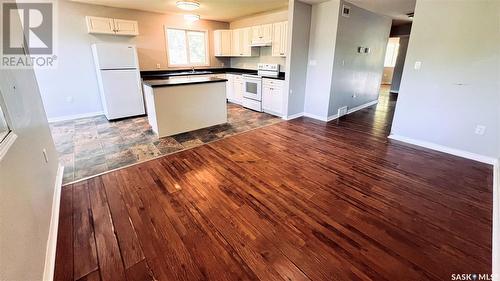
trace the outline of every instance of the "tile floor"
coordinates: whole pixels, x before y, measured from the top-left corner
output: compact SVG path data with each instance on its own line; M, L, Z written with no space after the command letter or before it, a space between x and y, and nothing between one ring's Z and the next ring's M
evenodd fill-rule
M185 149L197 146L242 132L280 122L282 119L263 113L255 112L234 104L228 104L228 123L221 125L159 139L152 131L146 117L131 118L119 121L110 122L103 116L51 123L51 130L61 161L65 167L63 183L68 183L115 169Z

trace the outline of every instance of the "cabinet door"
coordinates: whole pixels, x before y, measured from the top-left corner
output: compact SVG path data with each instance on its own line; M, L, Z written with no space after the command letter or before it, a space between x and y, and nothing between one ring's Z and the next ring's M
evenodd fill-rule
M215 31L214 32L214 50L215 56L230 56L232 55L231 44L231 34L231 30L217 30Z
M241 43L242 42L241 38L242 36L241 29L234 29L236 30L232 30L232 41L231 48L232 56L242 56Z
M269 111L272 110L272 101L271 90L271 86L267 85L262 85L262 106L263 110Z
M241 39L241 43L240 52L242 55L243 56L252 56L251 44L252 28L243 28L241 32L242 34Z
M253 43L261 43L262 40L261 40L263 36L262 37L261 26L252 26L251 29L252 36L251 41Z
M283 56L287 56L288 37L288 22L286 21L282 23L281 36L281 40L280 55Z
M243 88L244 84L241 75L235 75L234 78L234 90L233 88L234 94L234 101L239 104L241 104L243 99Z
M272 50L272 56L281 56L280 53L281 53L282 45L283 40L282 39L283 35L282 34L283 27L282 29L282 23L277 23L273 24L273 31Z
M139 35L138 27L138 23L135 21L119 19L114 19L114 23L115 29L117 35L130 35L132 36Z
M226 74L226 79L228 80L226 83L226 97L227 99L232 101L235 99L234 90L234 75L230 74Z
M97 17L87 16L86 18L88 33L95 34L115 34L115 29L114 20L110 18Z
M267 25L262 25L260 29L261 31L261 35L259 36L263 37L261 39L263 43L268 43L272 42L273 26L273 24L265 24Z
M283 99L282 88L278 86L275 87L271 89L272 103L272 112L273 112L281 116L283 113Z

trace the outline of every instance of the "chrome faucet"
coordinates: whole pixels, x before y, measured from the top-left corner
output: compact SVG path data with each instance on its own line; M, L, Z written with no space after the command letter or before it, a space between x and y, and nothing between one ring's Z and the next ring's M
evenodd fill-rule
M193 65L192 70L193 74L195 71L195 67Z

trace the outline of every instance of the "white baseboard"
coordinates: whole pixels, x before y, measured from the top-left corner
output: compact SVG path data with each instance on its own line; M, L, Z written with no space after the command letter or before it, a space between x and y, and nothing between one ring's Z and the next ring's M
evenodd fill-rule
M283 119L286 120L290 120L298 118L304 116L304 112L300 112L302 113L293 114L293 115L284 116Z
M500 159L498 159L494 165L493 202L493 227L492 260L492 271L494 278L496 281L500 280Z
M494 165L497 161L495 158L473 153L437 144L425 141L418 140L398 135L391 134L388 138L399 141L430 149L461 157L488 164Z
M350 114L354 112L358 111L367 107L369 107L378 103L378 100L374 100L376 101L372 101L361 105L350 109L348 110L348 114Z
M327 122L327 118L326 118L322 116L316 115L309 113L305 112L304 114L303 112L303 116L314 119L322 121Z
M311 118L322 121L327 122L334 120L338 118L338 114L331 115L327 117L325 117L309 113L305 112L304 114L303 112L303 116ZM378 103L378 100L376 100L361 105L348 110L347 114L350 114L370 106L374 105Z
M76 119L93 117L101 115L105 115L104 114L103 110L98 112L93 112L81 114L71 115L58 117L52 118L48 118L48 122L50 123L57 122L72 120Z
M49 281L53 280L55 264L57 242L57 238L59 218L59 214L61 193L62 184L64 171L64 167L59 163L55 184L55 188L53 197L51 217L48 239L47 244L45 262L43 280L45 281Z
M328 116L326 121L328 122L334 120L338 118L338 114L336 114L334 115Z

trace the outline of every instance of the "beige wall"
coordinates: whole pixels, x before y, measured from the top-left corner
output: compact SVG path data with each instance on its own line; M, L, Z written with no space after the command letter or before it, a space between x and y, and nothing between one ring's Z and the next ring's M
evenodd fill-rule
M80 38L80 42L88 46L95 42L129 42L137 45L141 70L151 70L156 69L156 65L159 63L162 69L167 69L167 57L165 40L164 27L189 28L197 30L209 30L210 65L214 67L220 67L225 61L214 56L213 37L213 31L217 29L227 29L230 24L223 22L201 20L191 24L185 21L182 15L174 14L163 14L127 9L115 8L71 2L66 0L61 0L59 6L59 20L60 26L59 41L61 45L60 51L64 53L69 38ZM134 20L139 21L139 29L140 35L135 37L122 37L103 35L93 35L87 34L85 22L85 16L96 16Z
M258 14L236 20L230 23L230 29L234 29L252 26L260 24L265 24L284 21L288 20L288 9L283 9L279 10L271 11L264 13Z
M18 137L0 162L0 280L42 280L43 276L56 177L58 166L57 156L43 108L33 70L14 70L0 69L0 102L6 109L5 113L12 130ZM42 152L46 148L49 162L45 162Z
M210 61L212 67L229 66L229 59L219 59L213 56L213 30L230 28L228 23L201 20L189 26L182 16L170 14L160 14L127 9L123 9L78 3L62 0L58 1L58 23L57 42L58 69L37 71L37 78L39 82L43 101L49 118L60 118L85 114L103 112L100 100L98 86L91 49L91 44L98 42L129 43L137 45L141 70L156 69L156 63L163 69L167 69L167 57L164 30L164 26L208 30L210 46ZM138 21L140 35L136 37L127 37L108 35L88 35L84 16L98 16L134 20Z
M286 66L286 59L281 57L272 57L272 47L260 47L260 56L256 57L244 58L231 58L231 67L237 68L256 69L258 63L267 63L280 64L281 69L284 73ZM230 28L234 29L253 26L262 24L266 24L278 22L287 21L288 19L288 9L283 9L255 15L237 20L230 23Z

